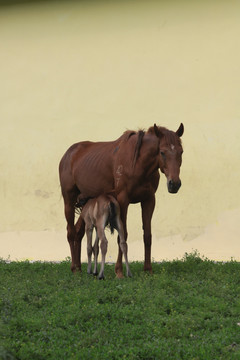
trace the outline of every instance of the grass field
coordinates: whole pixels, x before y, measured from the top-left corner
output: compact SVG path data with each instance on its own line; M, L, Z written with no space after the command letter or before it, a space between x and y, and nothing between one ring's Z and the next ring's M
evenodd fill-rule
M83 265L83 273L75 275L70 274L70 261L58 263L0 262L1 290L1 330L0 359L92 359L205 359L240 359L240 263L232 261L227 263L214 263L195 254L186 254L183 259L170 262L153 263L153 276L143 273L143 263L131 263L133 278L116 279L113 265L106 265L104 282L86 274L86 264Z

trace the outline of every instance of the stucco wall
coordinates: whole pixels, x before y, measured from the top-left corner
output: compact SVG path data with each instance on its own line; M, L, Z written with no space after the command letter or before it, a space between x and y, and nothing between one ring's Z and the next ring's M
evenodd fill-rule
M240 259L240 229L238 225L240 217L239 165L240 143L240 23L239 19L240 5L239 1L168 1L90 1L34 2L24 5L0 6L0 99L0 205L0 256L21 259L62 260L69 254L58 175L58 163L63 153L72 143L83 140L111 140L117 138L127 129L147 128L155 123L176 130L182 121L186 127L183 138L184 154L181 172L182 188L176 196L167 192L166 181L163 175L157 194L157 204L153 219L153 248L152 257L157 260L181 257L185 252L196 248L202 254L216 260ZM129 235L129 259L142 260L143 252L140 206L130 206L128 219ZM117 253L116 240L110 239L108 259L114 261Z

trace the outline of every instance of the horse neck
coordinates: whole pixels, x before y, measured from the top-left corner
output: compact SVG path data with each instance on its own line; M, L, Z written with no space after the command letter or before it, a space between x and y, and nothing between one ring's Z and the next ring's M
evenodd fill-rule
M159 152L159 139L154 135L146 133L144 139L140 153L139 163L140 162L141 162L141 166L143 166L143 170L146 172L153 172L158 170L159 166L158 156Z

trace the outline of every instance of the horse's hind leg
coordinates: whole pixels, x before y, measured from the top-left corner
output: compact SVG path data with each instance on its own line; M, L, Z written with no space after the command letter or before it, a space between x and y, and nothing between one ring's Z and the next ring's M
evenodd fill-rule
M80 272L81 270L81 245L82 239L85 233L85 223L81 216L80 216L76 224L75 225L76 233L74 245L75 261L75 266Z
M75 203L77 195L73 193L71 196L65 196L64 199L64 204L65 216L67 223L67 238L69 243L71 254L71 261L72 259L71 269L74 273L76 271L76 267L75 262L76 264L75 257L75 248L74 244L75 240L76 232L74 224L75 214Z

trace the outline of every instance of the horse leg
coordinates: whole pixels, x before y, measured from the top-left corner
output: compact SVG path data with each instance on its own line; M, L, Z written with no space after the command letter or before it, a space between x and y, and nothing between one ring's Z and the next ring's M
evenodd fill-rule
M75 266L80 272L81 270L81 245L82 239L85 233L85 223L81 216L80 216L76 224L75 225L76 233L74 246L75 260Z
M104 271L105 261L107 250L108 242L105 235L104 230L105 229L99 229L98 227L98 235L101 241L101 246L100 244L102 257L100 272L99 273L99 279L104 279Z
M97 276L98 274L97 266L97 262L99 251L99 238L97 233L96 231L96 235L95 242L93 247L94 257L94 268L93 275Z
M143 233L144 244L145 250L144 271L148 271L152 274L151 255L151 247L152 241L151 226L151 222L152 216L155 206L155 197L154 195L147 200L143 202L141 202L142 213Z
M118 256L117 261L115 265L115 271L116 275L118 278L122 278L123 276L122 254L122 251L120 245L120 238L118 235ZM127 235L128 237L126 222L128 206L130 204L121 204L121 202L118 198L119 205L121 210L121 218L123 226L124 234L124 238L126 242L127 240Z
M93 229L92 225L90 228L89 225L86 229L87 241L87 249L88 263L87 272L88 274L92 274L92 260L92 235Z
M122 223L120 219L121 218L117 218L116 220L117 226L117 230L119 235L120 241L120 247L122 252L124 256L126 267L127 275L128 277L132 277L132 273L131 273L128 261L127 250L128 252L128 246L126 241L125 240L124 235L124 231Z
M71 254L71 258L72 262L71 267L72 272L76 272L75 257L75 253L74 244L75 240L76 232L74 224L75 212L75 206L74 208L75 202L75 194L72 194L72 196L64 197L64 204L65 216L67 223L67 238L69 243Z

